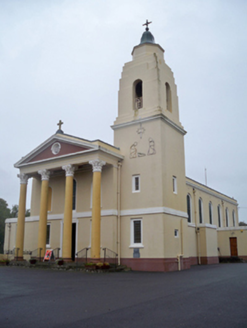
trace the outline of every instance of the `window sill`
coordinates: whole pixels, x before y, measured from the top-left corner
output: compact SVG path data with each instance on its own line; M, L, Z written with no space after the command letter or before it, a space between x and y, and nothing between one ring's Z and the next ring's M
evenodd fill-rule
M128 247L131 248L144 248L144 245L142 244L132 244Z

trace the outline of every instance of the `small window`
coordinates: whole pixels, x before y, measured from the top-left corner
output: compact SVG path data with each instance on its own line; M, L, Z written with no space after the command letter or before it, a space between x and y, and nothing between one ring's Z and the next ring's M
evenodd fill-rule
M140 175L135 175L133 176L132 177L132 192L140 192Z
M173 186L173 193L177 194L177 179L174 175L172 180Z
M191 197L189 193L187 196L187 207L188 221L190 223L192 222L191 215Z
M213 224L213 217L212 204L213 203L209 202L209 223L212 224Z
M169 84L167 83L165 84L166 88L166 109L171 112L172 112L172 108L171 93L171 89Z
M75 179L73 179L73 203L72 207L73 205L72 209L75 210L76 210L76 192L77 184Z
M143 107L143 84L141 80L136 80L134 83L134 109L137 110Z
M174 237L177 238L179 237L179 231L180 230L176 229L174 231Z
M134 247L142 246L142 219L132 219L131 222L131 246L136 246Z
M225 211L226 213L226 227L230 226L229 225L229 214L228 209L227 207Z
M220 205L217 206L218 216L218 226L221 227L221 210Z
M203 199L199 198L199 223L202 224L203 222L203 207L202 200Z
M235 211L233 209L232 213L233 225L235 228L236 224L235 215Z
M46 235L46 247L50 247L50 224L47 224Z

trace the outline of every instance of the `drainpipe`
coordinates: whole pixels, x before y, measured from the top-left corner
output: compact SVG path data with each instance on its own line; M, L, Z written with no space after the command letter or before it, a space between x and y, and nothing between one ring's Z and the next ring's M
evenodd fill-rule
M7 260L9 256L10 247L10 243L11 229L11 223L7 223L9 224L7 225L9 230L8 245L8 247Z
M180 222L180 238L181 240L180 251L181 252L178 256L177 254L178 267L178 271L181 271L181 261L183 257L183 219L181 219Z
M121 199L120 195L121 179L121 169L122 163L120 162L118 162L118 168L117 175L118 173L117 180L117 243L118 261L118 265L120 265L120 260L121 256L120 251L121 253L121 232L120 217L121 205L120 201Z
M194 212L195 222L196 234L197 250L197 254L198 262L199 266L201 263L200 246L200 230L197 226L197 218L196 203L196 199L195 194L196 196L196 192L195 188L193 188L194 204Z
M180 256L181 255L177 255L178 267L178 271L181 271Z

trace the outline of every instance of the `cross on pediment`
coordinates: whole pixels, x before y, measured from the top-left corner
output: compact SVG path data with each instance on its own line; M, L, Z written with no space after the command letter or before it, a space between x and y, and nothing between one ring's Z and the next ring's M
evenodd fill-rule
M146 21L147 22L142 25L145 26L146 26L146 31L148 31L149 30L148 25L152 23L153 22L148 22L148 18Z
M64 124L60 119L57 125L59 126L59 130L61 130L62 123L63 124Z

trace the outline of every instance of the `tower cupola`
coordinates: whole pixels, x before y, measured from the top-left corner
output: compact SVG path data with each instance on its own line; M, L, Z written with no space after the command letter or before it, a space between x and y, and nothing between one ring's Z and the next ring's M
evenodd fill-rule
M148 21L147 19L145 24L143 24L143 26L146 25L146 29L144 33L142 35L141 39L140 44L149 43L155 43L155 41L154 37L150 31L149 32L148 24L152 23L153 22L148 22Z

